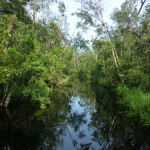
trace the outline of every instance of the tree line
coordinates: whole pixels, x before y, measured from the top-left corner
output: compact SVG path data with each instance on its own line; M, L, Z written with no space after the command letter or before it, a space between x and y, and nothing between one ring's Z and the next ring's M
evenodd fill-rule
M68 77L69 72L68 69L69 63L72 56L71 48L68 48L64 51L66 45L68 41L67 35L59 22L64 16L63 11L64 7L63 3L53 1L49 1L17 0L2 0L0 3L0 68L0 92L1 100L0 105L7 107L10 101L11 97L22 96L29 97L31 100L40 102L42 108L49 104L50 104L50 97L53 88L61 86L61 84L65 82ZM50 20L47 21L49 22L38 20L37 15L37 11L45 7L47 3L57 3L61 14L58 19L54 16L50 16ZM28 14L33 11L32 15ZM26 8L29 8L28 12Z
M83 81L89 80L94 84L111 84L117 87L120 83L129 87L137 87L144 91L150 90L150 29L150 4L145 2L147 0L141 1L140 7L137 7L136 1L132 0L132 1L127 0L122 4L120 9L115 9L112 14L111 17L115 25L111 27L107 24L103 15L104 10L102 6L104 1L100 0L91 0L81 1L81 8L73 14L76 15L81 19L77 26L84 31L85 31L91 28L94 29L96 35L89 41L84 39L80 33L73 37L69 37L67 31L67 25L65 12L66 10L65 5L62 1L48 0L1 0L0 5L0 87L0 95L1 99L0 104L2 106L8 106L11 97L20 96L28 97L34 101L38 101L43 108L50 104L50 96L54 88L59 88L70 79L77 78ZM52 5L57 4L60 16L56 16L49 12L48 4ZM40 13L43 15L38 15Z

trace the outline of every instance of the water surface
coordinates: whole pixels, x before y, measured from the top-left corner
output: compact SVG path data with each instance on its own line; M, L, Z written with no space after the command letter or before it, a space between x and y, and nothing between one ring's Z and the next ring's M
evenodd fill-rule
M26 100L18 100L14 101L9 109L4 109L0 111L0 150L150 150L150 133L149 129L145 129L141 126L137 124L137 120L127 115L125 110L122 105L117 104L116 97L112 90L107 87L99 87L93 90L89 86L81 85L77 82L72 88L68 90L67 94L59 93L52 98L51 107L45 110L38 110L35 105Z

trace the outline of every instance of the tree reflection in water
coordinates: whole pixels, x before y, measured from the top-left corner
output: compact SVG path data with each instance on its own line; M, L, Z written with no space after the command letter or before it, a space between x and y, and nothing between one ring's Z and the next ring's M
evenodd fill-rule
M69 96L65 96L59 93L52 98L51 106L45 110L38 110L36 104L32 104L27 100L19 100L14 102L8 110L0 110L0 149L3 150L111 150L150 150L150 131L136 125L136 119L126 116L125 111L122 111L122 106L117 103L115 94L110 87L102 86L98 87L93 90L91 90L90 86L83 84L77 83L73 85L73 87L68 93Z
M150 149L150 130L145 130L141 127L136 124L136 122L135 118L127 117L124 110L127 109L122 106L118 104L117 103L117 97L110 87L104 87L100 86L102 87L97 87L97 89L95 89L96 99L96 111L91 114L91 122L88 127L94 129L93 133L93 137L92 140L98 142L101 147L102 150L106 149L117 150L123 149L136 150L142 150L140 149L146 150Z
M15 150L36 150L40 149L47 150L51 150L58 145L62 145L63 143L62 139L60 139L60 135L64 134L65 133L65 129L62 125L65 121L65 119L70 110L68 103L68 99L62 97L62 98L59 102L59 100L56 101L57 105L53 102L49 109L45 110L38 110L35 105L31 105L27 100L17 102L17 100L7 112L9 112L9 116L6 112L6 110L1 110L0 113L0 149L2 150L6 149ZM63 103L63 105L60 104Z

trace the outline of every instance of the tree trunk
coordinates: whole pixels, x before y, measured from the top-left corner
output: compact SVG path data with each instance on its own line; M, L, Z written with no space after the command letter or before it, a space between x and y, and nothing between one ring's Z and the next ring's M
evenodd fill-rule
M10 35L11 36L14 26L16 19L16 15L12 15L9 19L8 25L7 26L7 30L9 36ZM7 36L6 40L8 41L4 44L4 51L7 51L8 50L9 40L10 42L10 38L11 37Z
M112 41L111 35L107 26L103 19L103 17L102 12L99 12L97 11L95 12L98 18L98 19L103 26L108 37L110 44L111 42L112 48L112 54L114 62L115 65L118 70L119 67L118 54L117 54L115 46L113 42Z
M9 91L9 93L8 93L6 98L4 102L4 107L8 107L9 103L10 103L10 99L12 92L13 91Z
M115 65L118 70L119 66L119 62L117 61L119 61L118 54L117 54L115 46L113 42L112 43L112 39L109 31L107 25L103 22L104 27L106 32L108 36L108 38L112 46L112 53Z
M35 0L35 8L33 10L33 22L36 23L37 22L37 18L38 8L37 9L38 5L38 0Z
M12 92L13 86L9 85L11 84L7 84L5 85L4 86L4 95L1 102L0 101L0 106L3 107L8 107L9 103L10 103L10 99Z
M119 59L118 55L116 51L116 48L113 41L112 40L111 34L108 28L106 23L105 22L103 18L103 15L101 11L96 10L95 12L97 16L98 19L103 26L108 37L108 39L109 41L112 46L111 50L113 58L114 64L117 70L118 74L118 75L120 78L122 83L124 83L124 82L123 78L119 75L120 71L120 66Z
M145 5L143 4L147 1L145 0L141 0L141 6L139 10L137 15L139 15L141 11L143 6Z

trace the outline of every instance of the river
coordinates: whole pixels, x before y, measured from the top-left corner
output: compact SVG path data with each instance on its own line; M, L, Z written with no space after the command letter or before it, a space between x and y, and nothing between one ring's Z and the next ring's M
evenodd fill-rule
M113 90L107 86L101 86L93 89L88 85L83 84L79 83L75 83L66 92L62 91L56 92L57 94L51 97L51 105L48 109L42 110L36 109L36 103L32 104L27 100L20 100L16 98L11 105L10 109L4 109L0 111L0 150L150 150L150 130L145 128L137 123L136 119L127 114L127 109L122 105L117 103L116 96Z

